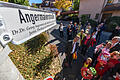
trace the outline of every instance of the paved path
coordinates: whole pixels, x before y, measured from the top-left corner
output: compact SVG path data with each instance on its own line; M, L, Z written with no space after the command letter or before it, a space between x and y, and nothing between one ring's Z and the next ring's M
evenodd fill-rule
M60 74L63 75L60 77L64 79L59 79L60 80L81 80L81 77L80 70L82 66L83 61L88 57L92 57L95 46L94 48L90 48L88 51L87 55L85 56L82 55L78 53L78 58L77 60L72 62L72 68L66 67L68 68L63 67L63 68L60 73L59 72L56 76ZM60 38L58 29L59 25L58 25L54 27L49 30L50 36L49 43L54 44L56 44L58 49L60 61L62 66L63 64L64 66L63 62L64 62L66 57L65 55L67 55L64 53L69 53L69 51L71 48L71 43L67 42L66 38L67 40L66 32L66 28L65 26L64 29L64 38ZM104 42L108 39L111 34L106 32L103 32L101 36L100 43ZM64 22L62 23L66 26L68 25L68 22ZM54 79L57 80L58 80L58 79ZM60 23L59 21L58 23Z
M61 64L61 66L65 57L65 44L67 43L65 39L64 41L64 38L60 38L58 29L59 27L59 25L58 25L54 27L49 30L49 36L50 34L49 42L47 43L54 44L57 46L59 54L59 56Z

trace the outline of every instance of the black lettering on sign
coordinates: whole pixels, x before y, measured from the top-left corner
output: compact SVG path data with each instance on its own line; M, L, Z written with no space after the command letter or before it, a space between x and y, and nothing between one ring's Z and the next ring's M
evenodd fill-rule
M23 20L26 24L26 21L23 15L20 10L18 10L19 12L20 22L23 23Z
M44 13L40 14L30 14L32 13L28 14L23 14L20 10L19 8L18 12L19 12L20 23L22 24L23 23L27 23L32 22L33 25L34 23L35 25L36 21L41 21L54 19L56 17L52 14L48 15L42 14Z
M34 14L30 14L31 20L32 20L32 24L35 24L35 19L33 15Z
M25 14L25 16L27 20L27 22L31 22L31 18L30 18L29 14Z
M22 28L20 28L19 31L20 34L22 32L26 30Z
M12 30L12 34L14 35L18 34L18 30Z

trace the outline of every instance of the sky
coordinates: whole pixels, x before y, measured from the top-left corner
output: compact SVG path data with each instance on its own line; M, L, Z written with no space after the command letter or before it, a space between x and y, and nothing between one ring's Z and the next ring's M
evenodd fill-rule
M41 0L29 0L30 5L33 3L41 3L43 1Z

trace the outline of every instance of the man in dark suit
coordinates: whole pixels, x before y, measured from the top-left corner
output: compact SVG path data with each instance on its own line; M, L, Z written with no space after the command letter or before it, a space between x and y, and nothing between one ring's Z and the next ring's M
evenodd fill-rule
M112 45L109 52L112 53L110 52L116 51L120 51L120 37L118 36L114 36L116 37L112 38Z

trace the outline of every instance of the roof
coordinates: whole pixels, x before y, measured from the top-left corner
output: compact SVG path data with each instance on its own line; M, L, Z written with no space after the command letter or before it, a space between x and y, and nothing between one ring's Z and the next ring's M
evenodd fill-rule
M103 11L111 11L120 10L120 3L115 3L117 4L112 4L106 5L103 9Z
M64 14L76 14L80 12L78 11L66 11L68 12L64 12L60 13L63 15Z

